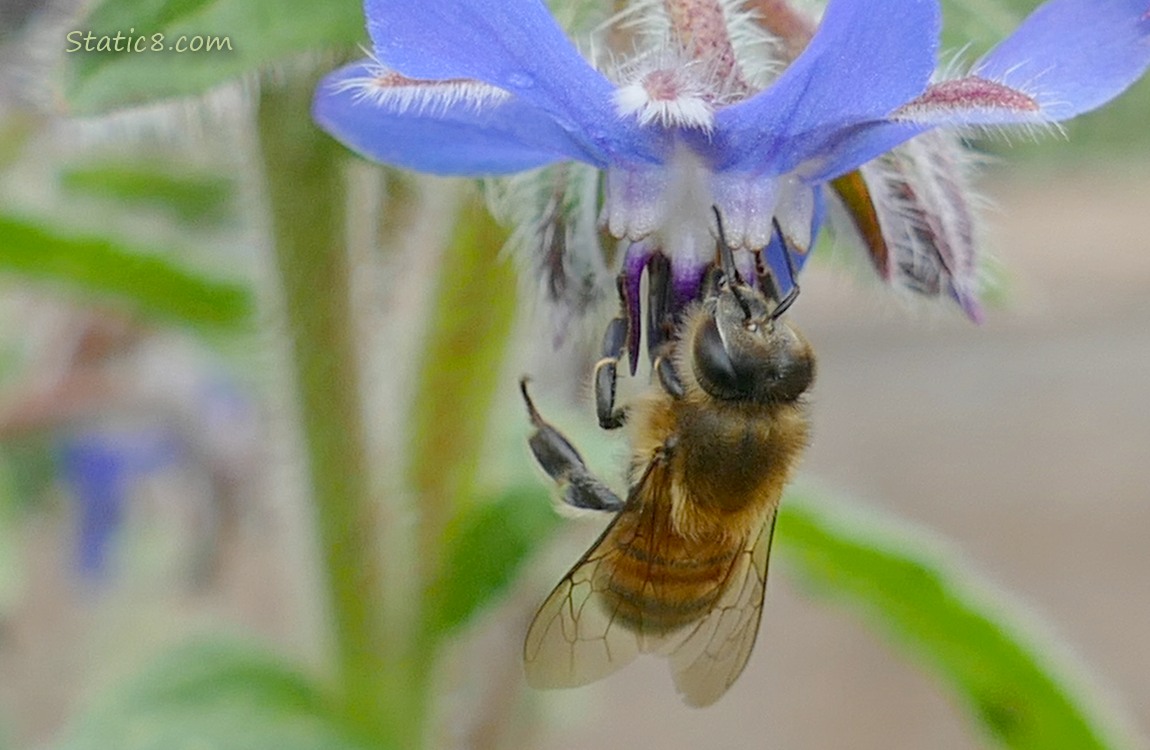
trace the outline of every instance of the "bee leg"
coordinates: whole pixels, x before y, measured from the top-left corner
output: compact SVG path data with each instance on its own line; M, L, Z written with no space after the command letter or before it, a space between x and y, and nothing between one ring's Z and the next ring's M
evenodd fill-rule
M655 360L655 354L663 344L674 336L675 322L672 306L671 264L669 259L659 252L651 257L647 267L648 283L648 306L647 310L648 352L651 360Z
M684 388L681 380L668 353L663 353L656 357L653 368L663 389L676 400L681 399L684 395Z
M756 278L759 290L769 299L778 302L782 297L782 292L764 256L763 250L755 254L756 268Z
M718 266L712 265L704 275L701 285L700 291L702 299L706 300L713 299L719 295L725 278L722 271Z
M620 285L620 300L623 309L620 316L611 320L604 333L601 358L596 364L594 374L594 384L598 422L603 429L616 429L623 426L626 420L626 409L616 406L617 369L627 345L629 334L629 323L622 285Z
M589 471L577 450L563 435L541 417L528 393L527 378L520 380L520 386L535 432L529 439L529 445L540 466L560 487L562 500L567 504L577 508L616 512L622 509L624 503L614 492Z
M670 263L663 255L657 255L652 258L648 267L648 347L653 370L664 390L676 399L682 398L684 391L682 383L673 365L672 358L676 324L671 279Z

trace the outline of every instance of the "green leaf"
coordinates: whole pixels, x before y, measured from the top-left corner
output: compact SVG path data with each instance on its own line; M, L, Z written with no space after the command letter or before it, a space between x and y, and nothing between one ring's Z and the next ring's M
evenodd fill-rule
M926 533L899 526L820 495L799 493L784 500L777 531L778 553L812 593L849 604L898 645L929 666L961 699L985 732L1005 747L1036 750L1077 750L1123 747L1112 722L1087 698L1083 680L1064 664L1066 650L1040 634L1008 597L971 572L957 555L942 548L938 540Z
M194 274L155 253L130 249L108 238L68 236L24 220L0 215L0 271L11 272L35 278L62 282L79 289L119 298L147 313L193 325L227 329L239 329L251 318L253 303L249 290L242 285L211 280Z
M440 637L462 627L474 616L508 589L525 561L542 545L546 543L561 522L544 487L540 485L512 488L492 501L476 503L467 508L448 529L446 536L446 551L440 576L430 591L428 599L426 632Z
M362 5L358 0L327 0L323 2L270 0L107 0L84 22L62 40L70 66L66 96L74 114L92 114L166 98L201 94L214 86L308 52L352 50L366 39ZM101 52L87 51L87 47L98 48L101 37L112 37L118 32L134 45L143 36L142 51ZM211 37L220 40L221 47L210 51L175 51L177 45ZM120 41L121 49L130 42Z
M302 674L259 649L243 645L208 642L185 646L160 658L143 673L107 697L66 734L59 750L299 750L366 750L367 746L345 725L333 701Z
M230 218L234 197L233 180L220 176L180 174L148 164L120 164L92 165L68 170L61 175L61 186L72 194L114 201L124 206L163 211L177 221L195 228L220 224Z

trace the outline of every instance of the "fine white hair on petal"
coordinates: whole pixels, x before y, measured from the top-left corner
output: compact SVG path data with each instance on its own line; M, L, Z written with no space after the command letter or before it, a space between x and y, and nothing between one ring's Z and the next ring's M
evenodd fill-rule
M731 44L739 64L748 82L756 89L764 89L777 78L787 64L780 40L770 34L758 20L758 13L738 0L719 0L723 6L729 31Z
M981 200L972 188L971 179L975 158L954 133L935 130L914 138L888 154L863 166L861 170L871 194L881 231L889 253L887 274L893 286L930 297L953 295L972 317L978 317L978 296L982 285L980 260L978 255Z
M671 38L671 23L663 0L634 0L608 19L598 31L602 34L613 28L628 33L640 41L655 42L662 42Z
M679 127L701 130L708 133L713 129L715 109L737 99L737 92L719 72L714 61L691 59L686 52L667 39L665 44L644 54L636 55L611 71L610 76L616 83L615 106L620 117L633 117L641 125L659 124L665 127Z
M976 125L965 126L959 130L969 137L994 138L1010 145L1015 137L1030 142L1038 142L1043 138L1051 135L1065 139L1070 138L1061 122L1047 120L1000 124Z
M617 89L615 95L616 110L621 117L634 117L641 126L657 124L667 128L679 127L689 129L698 129L710 134L714 126L714 108L705 97L705 93L694 87L680 87L676 85L677 71L652 71L642 78Z
M463 103L477 111L500 103L510 98L510 92L483 82L467 79L427 80L408 78L374 62L367 69L367 75L348 78L340 82L336 88L340 92L353 91L355 98L389 110L395 114L437 114Z
M940 53L940 60L931 81L936 82L965 77L971 69L972 63L969 58L971 54L972 43L967 43L961 47Z
M977 64L966 75L958 72L961 68L960 51L936 73L935 80L922 95L902 106L892 114L893 119L960 128L979 135L1008 137L1020 134L1032 141L1050 132L1064 134L1064 129L1057 119L1057 112L1065 103L1055 98L1042 86L1043 71L1021 80L1015 74L1022 64L1009 69L997 76L984 76Z

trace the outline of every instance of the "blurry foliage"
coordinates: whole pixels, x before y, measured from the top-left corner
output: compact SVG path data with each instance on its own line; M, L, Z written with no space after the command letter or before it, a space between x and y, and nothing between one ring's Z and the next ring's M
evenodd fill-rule
M436 303L424 331L423 358L419 365L418 388L410 408L411 439L410 484L426 503L421 524L425 531L424 549L439 549L441 533L453 515L463 511L471 500L492 406L517 307L515 274L510 259L501 253L508 234L494 222L477 196L469 196L456 220L455 234L449 241L435 295Z
M56 477L56 462L50 437L42 434L33 434L5 441L0 449L0 496L5 507L4 511L10 519L19 517L40 507L47 491Z
M1109 718L1093 705L1079 679L1060 664L1064 659L1052 642L1043 642L1009 599L975 574L964 560L927 532L902 525L869 509L862 511L857 502L836 501L829 493L806 490L788 496L782 506L777 532L778 555L810 594L852 606L897 646L925 664L953 689L981 727L999 746L1024 750L1088 750L1123 746Z
M23 567L20 554L19 533L27 505L16 475L17 467L5 453L0 453L0 624L7 617L12 609L17 605L23 589ZM0 731L0 749L6 746Z
M70 235L57 230L55 223L41 223L0 215L0 271L68 284L70 288L125 300L142 312L196 326L238 329L247 323L252 313L251 292L243 285L207 279L184 268L167 253L154 250L131 248L113 238Z
M362 750L374 746L357 737L341 714L338 700L301 672L286 666L280 658L251 645L226 642L192 643L162 656L127 685L104 697L57 747L61 750L189 750Z
M232 49L196 54L192 63L187 55L164 52L152 54L126 54L77 52L68 56L71 68L67 97L72 110L78 114L94 114L169 97L199 94L210 88L306 53L330 50L349 51L366 41L361 3L354 0L285 3L280 0L108 0L95 9L84 27L98 36L134 28L150 34L164 34L164 44L173 44L180 36L219 36L228 38Z
M494 499L479 498L456 517L446 533L444 546L447 551L436 580L428 594L428 610L425 616L425 632L439 640L459 630L509 588L524 563L539 548L548 542L561 521L552 508L546 491L538 483L523 487L512 487Z
M111 163L68 168L63 171L60 178L62 188L70 194L116 202L127 208L153 209L192 229L201 229L221 225L233 217L235 210L234 181L221 175L202 174L198 175L182 174L162 168L153 162L135 164Z
M519 572L559 526L542 482L478 489L474 466L490 439L489 416L516 309L513 272L496 260L503 235L469 203L456 229L441 280L440 299L423 336L422 381L406 424L412 440L408 480L423 526L416 552L432 568L421 582L420 634L427 658L506 592ZM778 553L814 594L848 603L930 668L967 704L986 735L1011 748L1109 748L1110 731L1048 646L1035 640L1005 603L953 556L930 551L935 540L868 515L858 519L824 496L808 492L786 500L778 529ZM296 750L391 747L389 737L417 737L431 712L420 697L390 719L413 727L376 727L372 733L352 719L347 685L322 685L273 656L245 644L195 643L159 659L133 681L102 698L70 731L60 746L69 750L216 748ZM193 55L76 53L67 55L66 101L73 114L96 114L168 98L199 95L227 82L276 70L289 79L300 56L351 54L366 39L358 0L285 3L279 0L104 0L81 25L97 35L130 29L165 34L168 43L185 34L227 36L233 50ZM74 235L68 216L30 218L0 213L0 272L51 282L71 296L114 297L157 321L228 333L248 333L257 320L252 282L218 279L190 268L182 248L140 246L113 235ZM109 211L151 211L189 233L224 225L238 215L233 179L208 174L190 175L163 161L59 166L57 187L68 196L109 206ZM1037 3L1032 0L949 0L944 46L969 62L1002 37ZM1150 80L1145 80L1117 103L1068 127L1074 147L1092 152L1150 143ZM44 481L43 468L12 444L0 464L0 556L16 548L7 542L32 486ZM304 144L300 159L265 161L287 222L279 231L291 231L292 208L331 198L307 192L323 180L298 179L292 171L315 158L335 174L342 166ZM337 414L318 414L314 432L328 441L310 450L339 455L358 439ZM0 167L24 158L34 127L16 118L0 123ZM393 665L414 673L378 675L409 691L432 690L431 663ZM326 539L331 561L340 559L338 545L374 545L351 516ZM16 561L0 558L0 614L19 584ZM375 596L363 591L356 601L332 595L329 606L371 619ZM318 405L341 383L319 377L305 385ZM301 349L321 355L332 342L302 329L291 334L317 338ZM495 410L502 423L526 424L520 410ZM1067 148L1042 148L1043 158L1065 158ZM320 523L331 520L332 508L316 506ZM306 110L288 115L306 124Z

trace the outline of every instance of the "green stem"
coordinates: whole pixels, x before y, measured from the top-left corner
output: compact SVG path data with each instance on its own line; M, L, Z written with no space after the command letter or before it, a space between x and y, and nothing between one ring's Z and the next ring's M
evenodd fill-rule
M361 388L349 294L349 264L345 232L345 191L340 166L346 156L342 149L313 125L308 112L315 81L298 79L279 88L269 84L260 95L259 130L271 210L276 256L293 348L295 378L308 455L311 483L342 691L350 720L386 747L419 748L422 718L402 702L405 667L403 644L389 643L383 626L382 567L379 557L378 500L372 497L361 405Z
M429 701L430 680L439 646L446 634L437 618L442 606L443 580L456 572L443 566L449 565L451 538L449 528L473 500L479 464L489 432L488 423L514 321L516 309L516 278L510 261L500 255L508 234L492 220L479 198L472 193L461 207L440 271L420 367L420 377L411 420L411 457L407 475L420 505L417 545L423 608L412 651L415 700Z
M420 368L420 387L414 401L409 479L420 500L419 560L424 569L420 579L430 586L439 571L445 528L470 500L486 437L489 418L516 312L516 278L510 259L500 256L508 233L494 222L478 197L472 194L463 203L440 272Z

